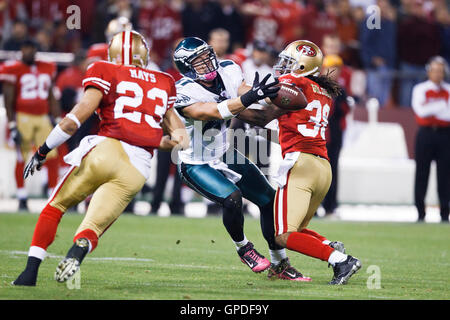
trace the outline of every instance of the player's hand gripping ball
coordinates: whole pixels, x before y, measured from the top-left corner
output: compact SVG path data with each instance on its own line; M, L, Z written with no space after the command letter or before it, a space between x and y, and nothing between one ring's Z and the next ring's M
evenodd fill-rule
M271 99L272 103L273 103L277 106L282 109L289 110L298 110L302 109L306 107L308 103L306 98L301 90L293 84L285 83L280 83L276 85L281 87L276 97Z

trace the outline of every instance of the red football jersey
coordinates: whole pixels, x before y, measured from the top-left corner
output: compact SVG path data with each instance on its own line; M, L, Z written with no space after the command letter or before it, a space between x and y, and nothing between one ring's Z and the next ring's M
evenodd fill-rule
M282 150L283 158L286 153L297 151L314 154L329 159L327 154L325 130L328 124L328 118L332 104L332 99L326 90L310 79L303 77L296 77L289 74L280 76L280 82L295 84L297 87L301 88L308 102L307 108L296 111L290 112L278 118L279 126L279 139Z
M166 111L172 107L176 99L176 92L174 79L169 74L129 65L119 65L104 61L98 61L88 66L83 84L83 88L94 87L103 92L103 97L97 112L100 118L100 127L98 135L115 138L135 146L141 147L152 153L159 146L163 133L161 122Z
M55 64L40 61L36 61L33 65L28 65L20 61L10 61L4 63L0 76L0 80L2 80L14 84L16 89L15 98L15 111L38 115L48 114L49 110L49 102L48 104L49 91L56 74L57 69Z

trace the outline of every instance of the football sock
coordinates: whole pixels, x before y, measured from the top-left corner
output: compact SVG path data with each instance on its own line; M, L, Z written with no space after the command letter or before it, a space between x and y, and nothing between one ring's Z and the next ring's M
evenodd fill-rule
M85 238L78 238L73 245L69 250L66 256L66 258L75 258L81 263L89 251L89 240Z
M16 161L15 171L15 175L16 183L18 189L24 188L24 183L23 172L25 167L25 163L21 161Z
M269 250L271 261L274 265L278 265L283 259L287 258L286 252L285 249L275 250L270 250L269 248Z
M33 235L31 246L35 246L44 249L42 250L47 250L48 246L53 242L55 237L58 225L63 214L63 212L53 207L48 204L42 211L38 219Z
M234 241L237 251L238 250L242 247L246 245L249 242L245 235L244 234L244 239L241 241Z
M30 272L37 273L39 267L42 261L43 260L33 256L28 256L27 263L25 270L26 271Z
M318 239L323 242L325 241L329 241L326 244L330 243L330 241L326 239L326 238L314 231L309 229L304 228L299 232L306 234L308 234Z
M286 247L291 250L325 261L327 261L334 249L327 245L323 244L320 240L315 237L305 233L297 232L293 232L288 236Z
M328 262L333 266L337 263L343 262L347 259L347 255L340 252L336 250L334 250L330 255L328 259Z
M88 251L88 252L92 252L97 246L98 242L98 237L96 233L92 230L90 229L86 229L76 234L73 240L75 243L78 239L82 239L83 238L87 240L89 244Z

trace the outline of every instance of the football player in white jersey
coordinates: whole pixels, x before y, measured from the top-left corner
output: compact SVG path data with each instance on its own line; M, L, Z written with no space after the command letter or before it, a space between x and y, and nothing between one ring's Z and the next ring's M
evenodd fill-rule
M213 49L204 41L194 36L182 40L175 49L174 56L175 64L184 77L177 82L177 99L174 106L185 122L185 126L191 138L190 147L179 152L179 172L184 182L194 190L222 206L224 226L235 244L237 252L242 262L246 264L255 272L261 272L272 266L283 266L275 277L297 281L311 281L290 265L284 249L276 244L274 239L273 206L275 191L260 170L249 159L227 143L227 130L232 118L247 111L248 106L268 97L275 97L279 88L275 86L278 82L266 83L270 75L259 81L259 75L255 74L255 78L252 88L246 84L240 67L231 60L218 61ZM261 213L260 218L262 233L269 246L271 262L256 250L244 233L244 217L242 211L242 198L246 198L257 205Z

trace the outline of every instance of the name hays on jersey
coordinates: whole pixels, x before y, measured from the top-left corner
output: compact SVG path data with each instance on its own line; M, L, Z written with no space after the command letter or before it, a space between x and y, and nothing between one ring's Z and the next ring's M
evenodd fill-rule
M156 79L154 74L153 73L149 73L139 69L129 69L131 78L140 79L149 82L156 83Z

